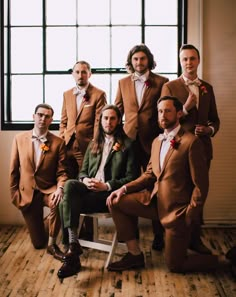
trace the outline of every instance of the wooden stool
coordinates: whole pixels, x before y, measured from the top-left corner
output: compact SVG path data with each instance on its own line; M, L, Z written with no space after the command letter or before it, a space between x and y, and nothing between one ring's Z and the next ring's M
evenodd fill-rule
M79 239L79 242L82 247L85 247L103 251L108 252L108 256L106 261L105 268L107 268L112 259L113 256L118 243L117 238L117 233L116 231L114 232L112 240L99 239L98 230L98 225L99 219L106 219L111 218L111 214L109 213L93 213L89 214L80 214L80 222L78 232L79 235L85 216L94 218L93 219L93 224L94 230L93 241Z

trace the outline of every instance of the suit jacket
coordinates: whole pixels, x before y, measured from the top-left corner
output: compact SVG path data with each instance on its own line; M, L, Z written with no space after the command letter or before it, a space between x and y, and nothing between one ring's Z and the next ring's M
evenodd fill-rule
M215 131L213 137L219 129L220 125L220 121L218 115L215 97L212 86L206 82L202 80L200 80L202 84L199 87L199 105L198 109L195 107L190 110L186 116L185 115L181 121L181 125L185 128L184 129L193 133L194 133L196 123L207 126L213 126ZM182 77L180 77L175 80L171 81L167 83L163 86L161 96L171 95L176 97L184 104L188 97L189 91ZM213 155L212 141L210 136L200 136L201 141L202 140L206 154L208 160L212 159ZM205 86L206 92L201 91L201 86Z
M17 207L22 209L28 206L32 201L34 189L39 189L42 193L49 194L55 192L58 186L63 186L67 178L66 170L64 162L65 162L65 142L57 136L49 132L47 134L47 140L46 144L49 148L49 150L41 154L37 169L34 162L34 149L32 139L32 130L25 132L16 135L13 141L10 163L10 193L13 204Z
M105 164L104 169L105 182L108 182L110 185L112 190L116 189L138 177L140 173L140 169L134 155L133 150L133 141L126 137L123 145L118 151L112 149L108 156ZM91 142L86 152L83 162L82 168L79 174L79 178L83 178L88 177L90 178L95 177L100 165L102 157L102 153L97 154L95 155L91 153Z
M177 143L177 148L170 147L164 160L163 168L160 170L160 158L161 140L157 137L153 142L150 161L145 172L137 179L131 182L126 185L128 193L140 191L146 188L153 189L150 191L144 191L142 195L136 195L137 199L143 204L148 205L153 197L157 195L158 212L161 222L165 228L173 227L179 219L182 219L189 215L192 220L199 221L201 218L201 213L208 191L209 183L208 172L205 159L202 156L203 145L199 138L190 133L181 129L175 138Z
M77 111L76 97L73 93L74 88L71 89L65 92L63 96L63 103L61 115L61 120L59 130L59 136L63 138L67 145L72 137L76 132L76 138L79 146L79 150L84 154L87 148L89 142L94 136L98 128L100 112L106 103L106 96L105 92L95 87L90 83L87 89L86 94L88 96L88 100L83 100L83 101L78 112Z
M158 136L161 131L157 124L157 101L160 96L162 87L164 83L168 81L168 79L162 76L150 72L148 80L150 84L145 90L143 96L142 101L140 106L139 106L136 95L135 87L135 83L132 79L132 75L127 76L119 81L117 93L115 103L118 107L123 115L125 115L124 130L127 135L132 139L136 139L137 135L138 135L141 144L145 151L150 155L152 142L155 137Z

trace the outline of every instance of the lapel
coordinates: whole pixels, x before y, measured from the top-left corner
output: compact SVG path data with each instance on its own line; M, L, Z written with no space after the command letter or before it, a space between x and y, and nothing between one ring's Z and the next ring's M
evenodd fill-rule
M130 78L128 82L128 86L127 91L128 89L129 97L131 102L130 103L131 105L135 104L138 110L139 108L139 106L136 94L135 85L135 81L132 80L132 75L130 75Z
M34 147L32 139L32 134L33 130L31 130L26 137L27 148L27 152L30 163L34 171L35 171L34 153Z
M38 164L38 165L35 170L36 171L39 169L43 162L46 156L47 153L48 155L48 152L43 152L42 150L40 157ZM49 132L48 132L46 137L47 139L47 141L45 143L49 148L50 151L50 146L52 139L51 141L51 136Z
M85 100L83 97L82 102L78 111L76 118L77 121L83 109L86 104L90 103L90 95L92 92L92 90L93 86L89 83L88 87L86 91L86 95L88 96L88 100ZM75 107L76 109L77 111L77 106ZM76 103L76 99L75 97L75 101Z

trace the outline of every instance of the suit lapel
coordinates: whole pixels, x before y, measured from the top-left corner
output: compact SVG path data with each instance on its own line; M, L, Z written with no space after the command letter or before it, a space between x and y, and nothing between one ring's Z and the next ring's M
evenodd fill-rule
M29 160L34 171L35 171L34 155L34 145L32 139L32 131L30 131L28 135L26 137L27 148L27 152L29 159Z

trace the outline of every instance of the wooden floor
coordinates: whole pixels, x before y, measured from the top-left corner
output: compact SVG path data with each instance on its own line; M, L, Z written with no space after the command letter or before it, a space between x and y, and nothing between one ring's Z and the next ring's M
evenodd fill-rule
M140 227L140 244L145 255L146 263L146 268L141 270L133 270L120 273L112 272L108 272L104 267L107 254L103 252L94 250L84 249L84 253L81 257L82 270L78 275L65 279L61 284L57 277L57 272L62 264L44 251L46 250L34 250L29 239L28 233L25 227L15 226L0 226L0 297L19 297L23 296L32 297L45 297L52 296L59 297L63 296L68 297L88 297L92 296L113 297L146 297L150 296L161 297L236 297L236 283L229 272L199 273L181 275L168 272L164 262L163 253L151 250L152 233L150 225L145 225ZM214 253L221 252L226 252L231 246L236 244L236 229L203 229L204 240ZM113 227L102 226L103 236L110 236L110 232ZM121 247L118 247L114 259L118 259L124 252Z

